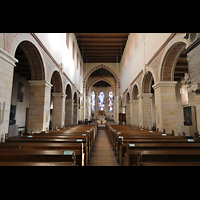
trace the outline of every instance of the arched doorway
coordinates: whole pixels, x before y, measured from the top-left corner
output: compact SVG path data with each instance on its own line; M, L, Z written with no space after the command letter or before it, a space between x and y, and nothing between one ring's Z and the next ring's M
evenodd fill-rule
M47 126L47 122L46 118L47 110L46 105L44 105L45 94L47 94L46 90L50 89L51 85L46 83L45 79L44 66L39 52L35 46L31 42L27 41L22 41L17 47L15 53L15 57L18 61L15 68L14 67L13 82L11 100L10 118L9 127L9 137L16 136L20 131L27 132L39 132L40 130L44 130ZM48 89L44 86L47 85Z

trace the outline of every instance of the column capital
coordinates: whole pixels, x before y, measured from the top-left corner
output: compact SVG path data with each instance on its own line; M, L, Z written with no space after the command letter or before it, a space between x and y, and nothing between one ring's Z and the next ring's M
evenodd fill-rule
M30 80L32 81L28 81L30 85L40 86L44 86L42 85L49 87L51 89L53 85L48 82L49 81L43 80Z
M151 93L142 93L136 96L140 99L141 98L150 98L154 95Z
M160 87L175 87L177 83L177 81L159 81L159 82L155 84L152 86L154 90Z
M67 95L64 93L52 93L53 98L54 97L57 97L66 98Z

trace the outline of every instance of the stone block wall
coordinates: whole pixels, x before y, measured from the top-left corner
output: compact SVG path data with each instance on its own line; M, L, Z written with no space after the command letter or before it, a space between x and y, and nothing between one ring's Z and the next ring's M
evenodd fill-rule
M8 133L9 119L10 115L10 111L11 95L12 91L13 73L14 67L17 60L11 56L6 52L2 49L0 47L0 138L2 134ZM5 105L4 109L3 110L3 105Z

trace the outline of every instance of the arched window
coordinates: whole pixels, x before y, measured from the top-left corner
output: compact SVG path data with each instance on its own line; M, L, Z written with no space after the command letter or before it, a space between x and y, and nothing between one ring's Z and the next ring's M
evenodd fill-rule
M110 91L108 96L109 96L108 110L109 112L113 112L113 93L114 92Z
M22 82L19 82L18 87L17 98L17 102L23 102L23 98L24 90L25 89Z
M100 92L98 97L99 101L99 110L102 110L100 111L105 110L105 96L104 92Z
M91 111L93 111L94 113L95 109L95 93L94 90L91 94Z

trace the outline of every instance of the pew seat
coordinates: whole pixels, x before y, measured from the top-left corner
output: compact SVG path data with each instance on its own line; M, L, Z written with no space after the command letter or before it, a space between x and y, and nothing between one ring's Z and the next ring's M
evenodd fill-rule
M0 162L0 166L74 166L74 163L72 162L67 161L69 162Z
M157 150L153 149L155 150L135 150L130 152L126 154L126 165L129 166L156 166L157 163L159 167L160 166L163 166L168 165L179 166L179 163L182 167L183 166L185 162L186 165L192 164L191 165L195 163L195 165L199 163L200 163L200 150L198 149L161 149Z

